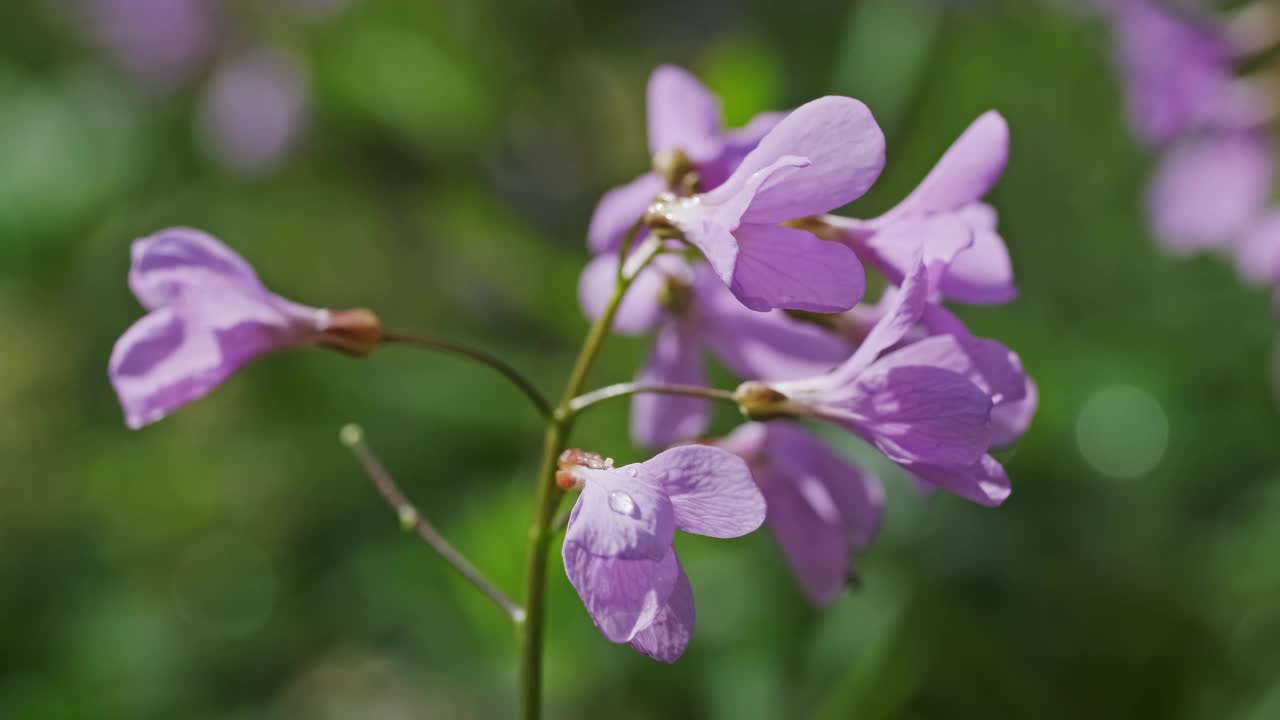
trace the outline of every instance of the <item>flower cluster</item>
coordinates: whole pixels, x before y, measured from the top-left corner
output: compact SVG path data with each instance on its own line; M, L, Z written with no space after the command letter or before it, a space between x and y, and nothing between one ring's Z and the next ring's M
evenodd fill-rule
M1233 259L1243 282L1258 286L1280 286L1280 209L1272 205L1275 177L1274 149L1269 126L1276 107L1256 78L1238 75L1237 70L1258 47L1259 40L1240 30L1246 25L1266 28L1267 22L1255 22L1249 14L1269 12L1264 3L1236 11L1236 21L1182 11L1158 0L1114 0L1104 9L1114 41L1116 59L1127 91L1131 125L1139 138L1162 155L1148 191L1148 216L1157 239L1166 251L1179 257L1209 250Z
M1008 127L995 111L977 118L910 195L888 212L868 220L829 214L861 196L876 181L885 163L885 138L866 105L847 97L822 97L786 113L763 114L739 130L724 129L717 99L683 69L662 66L649 79L648 123L654 170L601 199L588 234L594 257L582 273L579 299L594 323L560 406L553 407L511 367L484 353L421 338L418 345L462 354L498 369L528 394L547 419L549 432L533 530L529 614L488 583L426 523L351 432L376 486L411 527L519 623L542 623L540 592L550 520L563 493L579 493L565 524L562 558L567 575L603 636L667 663L683 655L694 627L692 586L673 549L675 530L722 539L749 534L767 520L807 595L818 605L832 601L850 576L850 555L869 546L880 523L883 500L878 479L833 451L800 424L804 418L831 424L866 442L925 487L943 489L982 505L999 506L1010 494L1009 478L991 452L1012 443L1026 430L1036 407L1036 390L1015 354L997 341L975 337L942 302L1003 303L1015 297L1011 265L993 209L981 201L1005 168ZM112 354L109 373L131 427L143 426L202 396L254 357L281 348L324 346L359 356L405 336L386 334L369 310L334 311L299 305L269 292L244 260L206 233L177 227L136 241L129 285L149 313L123 334ZM633 393L632 430L637 445L663 450L647 461L620 467L598 453L564 449L575 414L596 400ZM652 352L626 393L581 393L605 333L654 334ZM711 399L733 401L749 421L725 438L705 440ZM744 381L733 392L706 387L704 357L709 354ZM876 303L864 303L867 266L882 274L886 288Z
M757 420L811 418L835 424L874 446L926 486L942 488L984 505L998 505L1010 495L1009 479L989 451L1010 444L1027 428L1036 406L1036 389L1013 352L997 342L974 337L940 302L1002 303L1016 296L1010 261L992 208L981 201L1005 168L1008 127L995 111L982 116L957 140L917 189L890 211L868 220L826 214L863 195L884 166L884 137L866 107L852 98L824 97L784 114L762 114L740 130L724 130L717 100L686 71L662 66L650 78L648 114L655 171L605 195L596 209L587 243L597 255L582 274L579 298L588 317L604 312L625 247L624 230L641 216L647 237L631 257L656 244L667 251L642 269L617 315L614 329L627 334L654 333L653 351L636 378L640 384L703 384L705 351L745 381L734 395L745 416ZM817 603L829 602L849 576L849 552L869 545L880 520L881 492L874 476L838 456L796 424L750 423L719 443L745 459L768 502L768 521L808 595ZM696 396L638 395L632 404L632 438L642 446L661 447L696 439L708 429L708 400ZM876 305L859 305L865 290L864 265L880 271L890 287Z

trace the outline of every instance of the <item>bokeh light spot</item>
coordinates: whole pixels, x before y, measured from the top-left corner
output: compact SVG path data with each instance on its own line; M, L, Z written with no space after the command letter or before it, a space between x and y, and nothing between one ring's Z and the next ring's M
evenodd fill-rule
M1091 467L1102 475L1114 478L1134 478L1148 473L1160 462L1168 446L1169 426L1166 413L1156 398L1144 390L1129 385L1116 385L1101 389L1091 395L1084 404L1077 418L1077 443L1082 456Z

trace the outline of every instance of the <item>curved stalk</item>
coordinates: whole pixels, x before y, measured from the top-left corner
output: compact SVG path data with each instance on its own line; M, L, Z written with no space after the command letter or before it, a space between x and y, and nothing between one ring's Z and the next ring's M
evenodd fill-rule
M627 382L605 386L574 398L568 403L571 410L576 414L587 408L611 399L641 394L662 394L705 398L711 400L724 401L736 404L733 393L729 391L705 386L649 384L633 382Z
M380 342L385 345L400 345L467 358L495 370L517 387L532 403L544 419L551 419L553 412L551 404L536 386L520 371L502 359L485 351L449 341L405 334L387 332L382 335Z

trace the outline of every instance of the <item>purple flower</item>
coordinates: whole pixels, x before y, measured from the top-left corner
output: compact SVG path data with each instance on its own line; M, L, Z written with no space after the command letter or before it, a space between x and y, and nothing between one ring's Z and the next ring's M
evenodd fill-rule
M685 446L665 451L643 463L617 468L597 455L570 450L563 454L556 482L564 489L581 488L581 493L570 514L562 551L566 572L597 627L613 643L629 642L636 650L664 662L673 662L682 655L694 628L694 605L690 584L672 546L675 529L716 538L738 537L754 531L765 520L765 504L743 460L728 452L709 446Z
M770 130L723 184L707 192L684 197L664 193L649 210L650 226L669 227L704 254L720 279L747 308L759 311L782 308L828 313L848 310L862 297L865 281L861 265L852 250L840 244L820 240L811 233L781 224L826 213L861 196L875 181L884 165L884 136L866 106L851 98L830 96L814 100L794 110Z
M815 605L828 605L849 582L851 553L869 547L880 525L883 508L883 491L876 477L842 458L817 439L791 423L744 423L718 445L744 458L767 503L767 523L806 594Z
M1174 255L1186 255L1207 250L1224 249L1234 243L1262 214L1271 196L1275 172L1269 130L1260 128L1232 131L1207 131L1191 134L1172 145L1158 167L1150 186L1147 200L1150 223L1163 247Z
M162 89L168 89L185 82L201 70L212 57L222 40L223 26L222 3L215 0L81 0L75 5L86 30L128 72L146 84Z
M253 269L238 255L207 233L185 228L171 228L138 240L133 244L129 284L137 299L150 312L126 331L116 343L109 364L109 375L123 408L127 424L135 429L160 419L181 406L204 396L247 362L264 353L281 348L322 345L354 354L368 353L375 347L382 331L375 316L367 310L333 311L302 306L273 294L263 286Z
M685 70L665 64L655 69L649 79L647 97L649 148L658 165L671 163L675 152L682 153L696 175L697 189L708 190L722 183L763 136L783 117L784 113L766 113L756 116L743 129L725 130L718 99ZM625 185L612 189L603 196L596 208L588 230L588 244L594 253L617 251L628 229L643 216L657 195L669 189L663 177L656 172L650 172Z
M925 238L940 234L972 234L972 245L955 257L938 285L944 298L970 303L989 304L1009 302L1016 294L1008 251L996 229L997 219L995 210L981 201L1003 172L1008 158L1009 138L1008 125L998 112L990 111L976 119L944 154L935 167L909 196L885 214L867 221L835 216L824 216L823 222L837 229L839 239L851 245L862 259L881 270L892 283L900 285Z
M306 83L299 65L289 56L270 50L258 50L246 53L219 66L210 86L201 111L201 129L207 146L215 158L233 170L250 173L267 170L280 161L298 136L305 121Z
M991 417L995 404L1026 402L1028 386L1015 357L1001 346L978 344L966 335L944 334L902 344L924 317L947 265L968 243L954 237L951 242L927 242L884 316L851 358L827 375L807 379L769 383L747 382L735 394L745 414L756 419L784 416L810 416L839 425L869 443L920 480L985 505L999 505L1009 496L1010 486L1002 467L987 453L995 438Z
M1233 63L1235 55L1221 29L1174 10L1158 0L1115 0L1109 12L1117 59L1127 88L1130 121L1136 133L1146 142L1157 145L1166 143L1190 130L1240 112L1242 104L1254 104L1234 91Z
M763 313L745 309L725 287L705 262L691 263L676 255L662 255L638 275L615 319L614 330L625 335L656 333L653 351L636 379L643 383L704 385L703 356L708 351L741 378L780 380L814 375L828 370L849 356L852 347L845 340L816 326L787 316L782 310ZM662 447L697 437L705 431L711 413L707 399L646 393L633 398L631 428L636 443L648 447ZM598 255L584 270L579 287L580 302L587 316L597 318L612 294L618 260L615 254Z
M1271 210L1254 224L1252 228L1244 234L1234 250L1237 270L1243 281L1252 286L1280 286L1280 210Z

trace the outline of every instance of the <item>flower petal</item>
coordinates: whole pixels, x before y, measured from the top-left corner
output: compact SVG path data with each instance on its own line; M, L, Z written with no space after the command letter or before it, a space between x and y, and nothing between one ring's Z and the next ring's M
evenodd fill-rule
M601 197L591 218L588 230L588 248L594 253L615 252L619 250L628 231L645 213L657 195L665 189L663 180L656 173L647 173L626 184L613 188Z
M850 571L850 544L844 528L819 512L811 501L812 496L825 494L825 490L811 479L798 479L799 483L810 485L808 498L795 481L780 469L771 466L754 471L755 477L767 502L769 528L806 595L817 606L829 605L847 584ZM833 504L828 497L825 503L829 506Z
M659 610L652 623L636 633L630 644L635 650L662 662L673 663L682 656L691 638L695 623L695 613L693 593L687 575L677 559L676 568L678 572L675 583L665 603Z
M1256 223L1243 237L1234 252L1238 274L1247 284L1257 287L1280 284L1280 210L1273 210Z
M747 379L782 380L806 377L826 372L850 355L853 349L844 339L814 324L795 319L780 310L761 313L745 308L705 265L700 270L694 296L698 308L704 340L721 362L736 374Z
M646 447L662 447L695 438L705 431L710 417L710 403L703 398L675 396L660 394L639 394L632 399L631 432L636 444ZM648 362L636 379L640 383L701 385L705 384L700 345L691 328L680 322L670 322L659 328Z
M640 465L632 465L625 468L602 470L578 469L578 473L584 481L581 495L572 512L565 534L565 546L578 545L591 555L614 558L659 560L670 551L675 529L673 505L659 486L639 474Z
M883 226L906 217L956 211L980 200L991 188L1003 172L1008 159L1009 133L1007 121L995 110L985 113L975 120L947 150L932 170L908 197L873 223Z
M991 418L992 431L991 448L996 450L1008 447L1018 440L1028 429L1038 408L1038 393L1037 386L1030 378L1026 378L1024 390L1020 399L993 406Z
M673 508L675 526L686 532L718 538L737 537L751 532L758 528L765 518L765 504L744 461L736 455L716 447L703 445L687 445L666 450L640 465L642 474L654 480L665 492Z
M658 257L636 277L621 304L613 323L613 331L626 335L640 335L650 332L665 315L659 301L659 294L668 275L675 275L687 284L691 279L692 273L686 262L676 257L667 255ZM615 290L618 267L618 255L610 253L594 257L584 269L579 281L579 302L586 316L594 320L603 313Z
M1272 192L1274 165L1270 142L1264 130L1202 135L1176 143L1164 157L1152 181L1148 197L1148 214L1156 236L1166 250L1175 255L1185 255L1206 250L1220 249L1234 242L1263 212Z
M719 100L692 75L683 69L672 65L664 65L655 69L649 79L647 90L648 141L651 154L655 155L668 150L681 150L696 163L710 161L719 153L722 141L720 136L723 124Z
M861 299L865 290L865 274L854 252L842 244L822 240L808 232L778 225L743 224L733 232L739 250L730 276L720 276L746 307L758 311L782 308L824 313L842 312L851 308Z
M767 112L756 115L742 128L727 131L722 135L723 146L715 159L698 163L699 185L704 191L714 189L726 181L766 134L786 116L787 112Z
M132 261L129 276L129 285L141 304L150 311L175 302L185 293L193 289L207 292L226 287L266 292L254 271L243 258L208 233L190 228L178 227L163 230L135 241L131 250Z
M990 455L983 455L978 461L968 466L923 464L904 466L921 481L982 505L993 507L1001 505L1011 494L1011 487L1009 479L1002 466Z
M707 203L719 204L741 191L755 174L776 164L779 159L789 156L807 158L808 166L774 174L756 189L740 217L741 222L768 224L824 213L848 203L864 194L877 179L884 165L885 142L883 134L867 107L859 101L847 97L829 96L811 101L791 112L766 135L725 183L707 194Z
M896 364L892 353L879 361L859 377L847 406L851 412L843 424L869 440L891 459L900 463L931 463L963 466L974 462L988 450L990 442L990 415L992 404L987 394L959 373L937 367Z
M654 623L673 591L680 571L674 552L668 547L666 554L657 559L628 559L595 556L581 545L566 539L562 552L566 573L596 626L612 642L629 642L641 631Z
M984 204L975 204L956 214L972 229L973 245L957 254L938 285L943 298L973 304L999 304L1011 301L1018 294L1013 279L1012 265L1005 242L995 230L995 210Z

